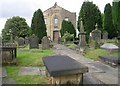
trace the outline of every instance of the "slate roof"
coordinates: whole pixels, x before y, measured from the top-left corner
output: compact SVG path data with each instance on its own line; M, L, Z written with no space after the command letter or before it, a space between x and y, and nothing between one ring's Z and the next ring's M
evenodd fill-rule
M43 57L43 61L46 67L48 72L49 72L50 76L55 76L66 75L75 74L88 72L88 67L85 66L81 64L75 60L69 57L70 56L60 55L52 55L54 56L49 56Z

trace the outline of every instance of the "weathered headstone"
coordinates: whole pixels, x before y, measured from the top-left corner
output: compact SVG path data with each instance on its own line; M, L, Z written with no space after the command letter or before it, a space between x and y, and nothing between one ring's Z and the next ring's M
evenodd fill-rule
M109 32L105 31L103 33L103 39L108 39L108 33Z
M91 35L92 39L92 40L97 41L95 40L100 40L101 38L101 32L102 31L98 30L98 25L96 23L95 27L96 25L96 29L92 31Z
M38 37L33 34L30 38L29 41L29 45L30 43L29 47L30 49L35 48L39 48L39 44Z
M49 49L50 47L50 39L49 41L48 37L44 36L42 39L42 49Z
M80 31L79 35L80 33L79 40L79 44L80 48L84 48L86 45L85 34L87 33L84 32L84 28L82 18L81 20Z
M29 38L27 37L25 37L25 45L28 45L29 43Z
M16 40L19 46L24 46L25 42L24 43L24 38L20 37L21 38L16 38Z

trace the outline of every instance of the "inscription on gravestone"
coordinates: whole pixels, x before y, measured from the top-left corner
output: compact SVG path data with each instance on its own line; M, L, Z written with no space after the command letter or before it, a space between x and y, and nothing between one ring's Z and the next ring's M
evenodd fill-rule
M29 47L30 49L35 48L39 48L39 44L38 37L34 35L32 35L29 40Z

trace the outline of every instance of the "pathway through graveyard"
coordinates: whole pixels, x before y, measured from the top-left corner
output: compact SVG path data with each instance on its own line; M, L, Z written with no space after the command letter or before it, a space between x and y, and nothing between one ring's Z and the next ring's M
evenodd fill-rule
M89 71L88 73L84 75L86 85L87 83L90 84L118 84L118 79L119 81L118 76L118 70L102 63L98 61L95 61L85 58L81 55L77 53L77 52L66 47L64 45L57 44L53 46L55 47L54 48L53 51L57 54L62 54L67 55L81 63L87 66L88 66L89 70Z

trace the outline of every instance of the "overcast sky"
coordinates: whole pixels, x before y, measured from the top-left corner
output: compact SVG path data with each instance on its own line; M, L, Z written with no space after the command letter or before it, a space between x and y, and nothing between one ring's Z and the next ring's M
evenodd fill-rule
M36 12L34 11L40 8L43 12L44 11L49 8L53 6L56 1L57 3L60 7L66 8L65 9L70 11L72 12L76 12L76 13L78 17L78 14L82 5L82 3L86 0L0 0L0 34L1 32L1 31L4 27L6 20L11 17L16 16L20 16L26 19L27 22L30 27L32 17L34 12ZM114 0L90 0L88 1L93 1L93 3L97 5L102 13L104 12L104 8L107 3L110 3L112 6L112 1Z

